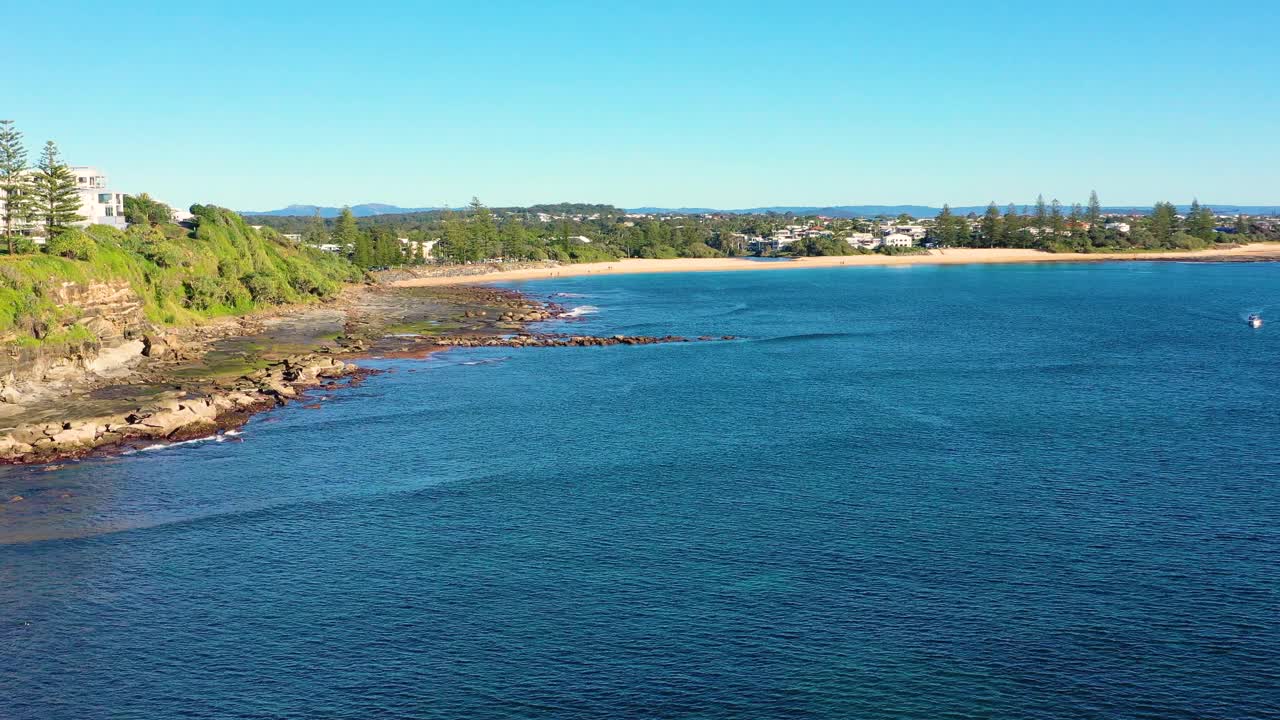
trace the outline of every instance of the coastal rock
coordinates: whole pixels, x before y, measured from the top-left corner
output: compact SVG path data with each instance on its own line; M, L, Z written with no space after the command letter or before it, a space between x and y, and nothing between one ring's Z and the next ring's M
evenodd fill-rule
M87 423L77 424L67 428L50 437L53 446L58 449L72 449L92 446L99 433L99 427L96 423L88 422Z
M31 454L34 450L32 445L15 439L10 435L0 436L0 458L7 459L17 458Z

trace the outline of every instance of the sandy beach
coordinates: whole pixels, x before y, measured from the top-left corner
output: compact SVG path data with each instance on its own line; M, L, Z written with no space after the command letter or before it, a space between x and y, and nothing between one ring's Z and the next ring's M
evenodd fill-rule
M1231 260L1280 260L1280 243L1256 243L1232 248L1182 252L1109 253L1051 253L1028 249L980 249L962 248L932 251L928 254L895 256L881 255L864 255L797 258L789 261L762 261L739 258L625 259L608 262L577 264L546 268L512 270L462 276L448 276L407 279L389 283L399 287L418 287L593 275L692 272L757 271L848 266L882 266L1086 262L1134 260L1185 260L1194 261Z

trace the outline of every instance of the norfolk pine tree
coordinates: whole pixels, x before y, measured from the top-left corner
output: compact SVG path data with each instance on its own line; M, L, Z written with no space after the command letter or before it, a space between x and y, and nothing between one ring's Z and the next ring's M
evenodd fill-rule
M1002 223L1000 213L994 201L988 205L981 223L981 232L985 243L987 247L995 247L1001 240Z
M359 231L356 225L355 219L349 207L344 207L339 217L336 221L332 235L332 242L339 247L339 252L345 252L348 247L352 248L352 262L363 269L372 265L371 250L367 236Z
M15 232L16 228L26 224L31 219L31 188L30 179L27 173L27 154L22 142L22 133L15 128L12 120L0 120L0 195L5 199L2 220L3 232L7 245L9 255L16 254Z
M1033 225L1041 235L1047 226L1048 216L1046 204L1042 194L1037 197L1033 220Z
M1212 210L1201 206L1197 198L1193 200L1187 219L1187 232L1203 240L1213 241L1215 232L1214 228L1215 224Z
M42 153L33 184L36 216L43 220L47 237L52 238L59 232L84 219L79 213L81 202L77 191L75 178L70 169L61 159L55 143L48 141Z
M329 235L327 231L319 208L316 208L313 216L304 230L302 234L302 240L305 244L317 246L329 243Z
M1090 226L1088 231L1090 244L1094 246L1099 246L1105 243L1105 227L1103 223L1102 211L1096 190L1093 190L1090 195L1086 216L1086 220Z

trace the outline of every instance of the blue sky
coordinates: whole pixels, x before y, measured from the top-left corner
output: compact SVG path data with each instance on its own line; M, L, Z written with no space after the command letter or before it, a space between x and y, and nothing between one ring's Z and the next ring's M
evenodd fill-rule
M1028 202L1039 192L1070 204L1097 188L1105 204L1149 203L1157 199L1280 205L1280 42L1280 2L1091 2L1010 4L990 2L587 3L583 2L499 3L351 2L85 3L15 2L6 8L6 55L18 64L0 75L0 116L16 120L33 151L48 138L58 142L71 163L101 165L123 192L146 192L177 205L205 201L244 210L273 208L296 202L332 205L384 202L407 206L462 205L475 194L491 206L566 201L672 206L748 207L757 205Z

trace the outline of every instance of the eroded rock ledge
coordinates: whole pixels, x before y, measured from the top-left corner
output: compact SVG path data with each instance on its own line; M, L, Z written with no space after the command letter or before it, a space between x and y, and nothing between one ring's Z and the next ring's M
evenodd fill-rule
M285 403L306 389L327 381L358 373L357 366L328 355L310 354L287 358L269 367L246 376L226 387L202 395L179 390L128 412L65 422L40 423L17 427L0 434L0 462L9 464L43 462L84 456L98 449L147 440L181 440L204 436L243 424L254 412Z

